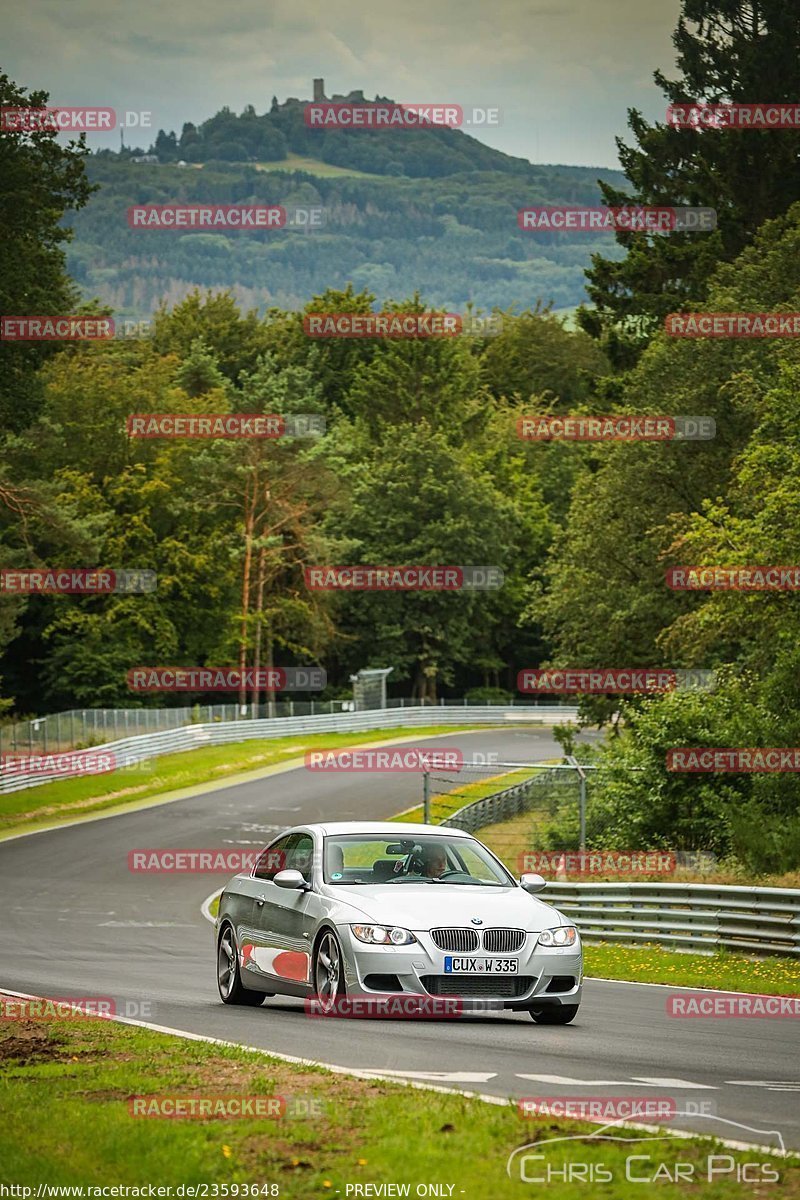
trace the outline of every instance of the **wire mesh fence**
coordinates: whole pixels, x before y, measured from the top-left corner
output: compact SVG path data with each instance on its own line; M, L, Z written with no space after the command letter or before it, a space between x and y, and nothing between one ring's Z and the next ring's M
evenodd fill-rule
M717 867L716 855L705 851L544 849L565 829L575 847L575 830L581 829L580 809L591 803L591 768L570 758L562 764L465 764L459 772L431 769L424 788L430 820L473 833L516 874L532 871L544 876L550 883L542 899L553 904L577 925L584 941L630 945L654 944L711 954L722 949L757 955L800 955L800 890L707 883Z
M318 700L304 701L286 700L256 705L235 703L173 707L116 709L99 708L77 709L26 720L0 725L0 752L27 753L57 753L72 749L84 749L129 737L181 728L188 725L339 713L352 708L352 702L337 700L324 701Z

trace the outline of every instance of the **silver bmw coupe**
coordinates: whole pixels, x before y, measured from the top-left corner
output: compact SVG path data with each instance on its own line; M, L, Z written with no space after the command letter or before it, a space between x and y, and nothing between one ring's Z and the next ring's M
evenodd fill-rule
M420 824L345 822L296 826L261 851L252 870L233 877L221 894L216 929L218 987L224 1004L257 1005L277 994L310 1000L333 1016L345 998L452 998L474 1008L484 1004L527 1012L540 1024L567 1024L577 1015L581 997L582 957L579 933L564 915L535 896L547 886L541 876L530 874L516 880L494 854L469 834L455 829Z

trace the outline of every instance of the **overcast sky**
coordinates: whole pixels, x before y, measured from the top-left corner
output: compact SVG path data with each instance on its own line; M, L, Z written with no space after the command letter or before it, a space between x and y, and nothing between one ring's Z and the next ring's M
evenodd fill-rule
M380 93L401 102L455 102L465 107L501 108L502 124L479 135L484 142L533 161L604 166L618 165L614 136L626 133L626 108L639 107L650 119L663 118L665 101L651 79L655 67L675 71L671 37L679 11L678 0L406 0L401 4L341 0L139 0L123 4L108 0L28 0L3 14L3 70L22 86L49 90L52 102L64 105L109 105L117 110L151 111L153 129L180 130L184 121L200 122L226 104L237 112L251 102L259 113L268 109L272 96L310 98L312 77L324 76L327 95L361 88L369 99ZM89 135L90 146L119 145L117 135ZM137 138L130 132L125 142L149 144L149 133Z

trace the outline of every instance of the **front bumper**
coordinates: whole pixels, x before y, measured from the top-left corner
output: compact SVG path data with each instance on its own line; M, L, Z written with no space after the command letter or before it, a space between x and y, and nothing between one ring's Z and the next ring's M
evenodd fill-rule
M348 924L337 928L344 958L345 980L348 993L364 996L451 996L463 1002L464 1007L522 1009L580 1004L582 983L582 950L580 942L568 947L538 947L538 933L528 933L521 950L515 953L497 954L479 950L470 954L454 955L437 947L428 932L413 931L417 941L408 946L371 946L356 939ZM445 973L445 957L485 957L517 959L518 967L516 974L453 975Z

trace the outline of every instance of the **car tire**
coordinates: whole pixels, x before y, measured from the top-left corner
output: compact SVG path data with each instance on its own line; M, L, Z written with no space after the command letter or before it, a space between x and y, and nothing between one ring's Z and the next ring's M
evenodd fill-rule
M267 993L246 989L242 983L234 932L231 925L225 924L220 931L217 944L217 978L219 994L223 1003L231 1005L257 1006L262 1005Z
M314 998L325 1014L336 1015L336 1003L346 995L346 988L344 978L344 961L340 943L332 929L324 929L316 945L313 962L313 972Z
M528 1010L533 1020L537 1023L553 1025L564 1025L572 1022L579 1010L580 1005L563 1005L537 1009L532 1008Z

